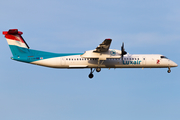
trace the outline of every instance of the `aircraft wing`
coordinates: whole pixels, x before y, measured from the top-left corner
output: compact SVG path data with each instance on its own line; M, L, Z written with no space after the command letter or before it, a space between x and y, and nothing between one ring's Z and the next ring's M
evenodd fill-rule
M97 49L92 52L104 52L108 51L111 43L112 39L106 39L96 48Z

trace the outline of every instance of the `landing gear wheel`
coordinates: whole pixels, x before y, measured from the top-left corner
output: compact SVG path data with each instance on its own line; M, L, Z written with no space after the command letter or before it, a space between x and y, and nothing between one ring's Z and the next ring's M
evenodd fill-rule
M167 72L170 73L171 73L171 71L170 67L169 67Z
M89 74L89 78L93 78L94 75L91 73Z
M90 69L91 71L89 75L89 78L93 78L94 77L93 72L95 71L95 67L94 69L92 68Z
M96 72L100 72L101 70L101 68L96 68Z
M169 73L171 73L171 70L166 71Z

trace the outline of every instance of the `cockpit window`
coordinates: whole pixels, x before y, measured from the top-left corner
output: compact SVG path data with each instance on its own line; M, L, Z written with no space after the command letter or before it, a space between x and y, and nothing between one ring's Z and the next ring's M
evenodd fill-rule
M167 57L163 56L160 57L162 58L169 59Z

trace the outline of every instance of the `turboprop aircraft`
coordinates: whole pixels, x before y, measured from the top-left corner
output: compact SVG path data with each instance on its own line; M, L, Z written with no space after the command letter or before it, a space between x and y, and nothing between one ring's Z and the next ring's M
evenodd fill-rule
M156 68L168 68L168 73L172 72L171 71L170 67L175 67L179 66L176 63L164 56L159 54L130 54L125 51L124 46L124 42L122 45L121 50L113 49L109 49L110 45L111 45L112 39L105 39L96 49L87 51L84 53L53 53L30 49L28 45L25 41L21 35L24 33L20 31L17 30L19 29L9 29L9 31L3 31L3 34L7 40L13 56L11 59L14 60L27 63L44 66L54 68L66 68L70 69L77 68L90 68L91 72L90 70L89 78L93 78L93 72L95 71L100 72L102 67L103 68Z

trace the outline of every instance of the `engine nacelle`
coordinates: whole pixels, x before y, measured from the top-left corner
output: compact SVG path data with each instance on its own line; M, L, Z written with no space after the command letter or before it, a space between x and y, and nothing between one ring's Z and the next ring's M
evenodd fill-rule
M98 58L100 60L106 60L108 58L121 58L121 53L123 53L119 50L114 49L110 49L106 52L94 52L94 50L87 51L82 55L81 56L81 57L86 58Z

